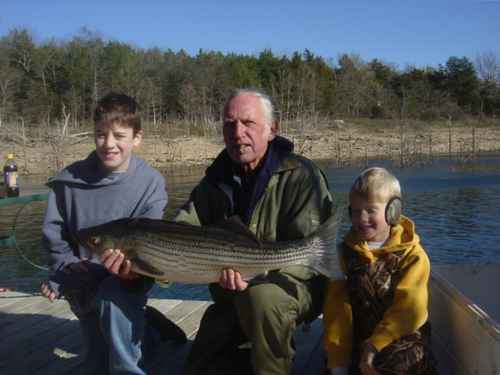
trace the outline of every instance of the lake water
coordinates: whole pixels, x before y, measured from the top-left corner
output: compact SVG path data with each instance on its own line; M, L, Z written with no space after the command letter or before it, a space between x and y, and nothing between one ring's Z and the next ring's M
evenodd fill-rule
M451 162L447 159L437 160L432 164L424 167L399 168L383 163L376 163L389 168L399 178L403 191L403 213L415 221L417 232L433 263L486 263L491 262L500 263L500 157L485 157L466 164ZM346 202L350 184L361 169L333 169L325 168L331 184L331 189L341 202ZM347 223L343 229L348 230ZM345 214L345 223L348 218Z
M399 168L388 162L380 161L371 161L368 166L381 165L390 169L400 180L403 191L403 213L415 221L417 232L431 259L432 264L469 263L500 263L500 156L483 156L479 159L463 163L451 161L446 158L434 160L430 165ZM327 174L331 190L337 205L346 209L340 231L340 236L346 232L349 226L347 211L347 193L352 182L363 168L332 168L333 163L323 161L318 163ZM187 198L191 190L203 174L204 169L195 169L183 176L166 174L170 200L167 215L171 218L178 208ZM45 275L30 266L14 253L9 255L0 253L2 260L0 268L0 286L8 286L9 280L26 277L36 279ZM173 285L160 293L167 298L178 298L207 299L207 289L203 286ZM25 180L31 188L42 190L40 182Z

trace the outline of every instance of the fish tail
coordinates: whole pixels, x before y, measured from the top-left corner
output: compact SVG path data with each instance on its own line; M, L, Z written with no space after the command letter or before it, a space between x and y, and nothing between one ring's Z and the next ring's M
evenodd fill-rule
M313 257L311 266L319 272L331 279L344 279L344 274L341 267L340 259L337 248L338 228L342 218L342 214L343 210L337 209L335 213L330 216L318 229L316 236L319 241Z

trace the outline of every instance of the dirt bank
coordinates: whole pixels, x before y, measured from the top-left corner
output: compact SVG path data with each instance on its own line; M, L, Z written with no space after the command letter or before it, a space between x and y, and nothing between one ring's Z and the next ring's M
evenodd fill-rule
M344 125L335 129L313 130L299 134L286 131L283 135L294 141L296 152L313 159L334 159L338 165L346 165L361 159L379 157L401 160L401 148L403 152L403 159L409 162L450 152L450 138L451 140L451 152L463 158L470 157L473 152L478 153L493 151L500 151L500 127L477 128L474 130L470 127L458 127L450 129L441 127L428 128L423 131L405 131L402 138L398 129L379 127L375 129L365 126ZM0 154L4 155L9 152L14 152L21 174L32 174L51 175L57 170L85 156L94 148L92 134L81 137L70 137L58 143L29 141L25 143L13 140L4 136L0 145ZM207 165L224 147L221 138L183 137L167 140L163 137L146 136L138 154L158 168L183 165Z

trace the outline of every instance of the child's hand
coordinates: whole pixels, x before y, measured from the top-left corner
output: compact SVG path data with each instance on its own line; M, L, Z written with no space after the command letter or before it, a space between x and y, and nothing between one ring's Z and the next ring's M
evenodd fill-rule
M104 266L110 273L114 274L120 278L124 280L133 280L139 277L135 272L131 271L131 264L130 260L125 259L124 254L120 250L116 249L106 249L100 259L100 260Z
M50 302L52 302L57 298L57 294L52 290L48 282L44 281L45 282L42 282L40 289L42 295L48 299L49 299Z
M365 375L380 375L378 371L377 372L373 366L373 362L376 354L377 354L377 350L369 343L363 344L363 349L359 366L362 374Z

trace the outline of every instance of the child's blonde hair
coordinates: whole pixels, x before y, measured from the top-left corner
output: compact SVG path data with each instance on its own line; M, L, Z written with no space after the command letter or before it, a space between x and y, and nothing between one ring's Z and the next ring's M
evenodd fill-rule
M367 201L377 203L385 203L396 197L401 199L401 188L398 179L387 170L381 167L371 167L361 172L352 185L349 196L350 200L355 195L367 200Z

